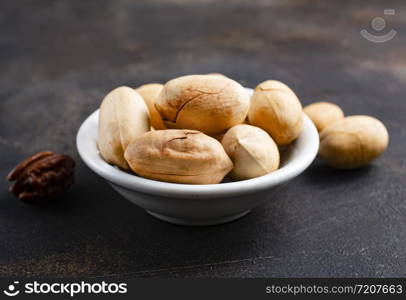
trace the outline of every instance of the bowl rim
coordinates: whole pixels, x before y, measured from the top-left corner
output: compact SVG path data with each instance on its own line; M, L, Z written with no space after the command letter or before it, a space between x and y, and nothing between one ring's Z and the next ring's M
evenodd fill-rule
M289 161L283 166L277 170L269 174L255 178L246 180L216 184L208 184L198 185L163 182L140 177L134 174L131 174L105 162L101 157L97 148L96 143L99 108L84 120L78 131L76 139L76 145L80 156L87 166L97 174L110 182L128 189L149 194L171 197L200 197L204 198L217 197L228 197L262 191L277 185L295 177L305 170L312 162L315 158L317 154L319 145L319 136L316 128L312 121L303 113L303 127L301 135L295 140L291 157ZM247 88L248 92L253 90Z

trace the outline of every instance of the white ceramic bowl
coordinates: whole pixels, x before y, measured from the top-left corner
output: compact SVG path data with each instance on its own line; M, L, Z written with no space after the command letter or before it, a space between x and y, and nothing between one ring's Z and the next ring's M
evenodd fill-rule
M84 121L77 134L77 145L78 151L85 164L97 174L104 178L115 190L125 198L143 208L153 216L168 222L185 225L213 225L228 222L239 218L249 213L251 209L272 198L273 191L277 187L300 174L309 166L316 156L319 145L319 138L318 133L314 125L307 116L303 115L304 120L302 134L293 144L288 154L283 159L280 169L267 175L248 180L208 185L199 185L179 184L156 181L140 177L126 172L105 162L101 157L96 145L98 124L98 109ZM247 89L251 94L253 90Z

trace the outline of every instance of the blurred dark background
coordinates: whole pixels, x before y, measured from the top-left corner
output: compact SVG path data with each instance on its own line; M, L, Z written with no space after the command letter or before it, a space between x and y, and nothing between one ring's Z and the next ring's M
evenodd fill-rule
M406 5L405 1L294 0L222 1L208 0L98 1L2 0L0 6L0 174L3 178L18 161L37 150L50 149L72 155L78 161L76 185L52 204L38 207L21 204L7 192L8 182L0 180L0 277L149 277L200 277L383 276L406 276L406 256L405 152L406 146L405 112L406 54ZM370 114L383 121L391 134L390 146L383 156L368 167L346 172L329 169L317 161L301 176L289 183L284 190L270 198L268 203L239 221L220 226L197 228L170 225L154 219L118 195L102 180L85 167L76 153L75 134L82 121L97 108L105 93L120 85L136 86L151 82L165 82L177 75L220 72L250 88L267 79L278 79L292 86L304 105L321 100L336 102L349 114ZM379 36L393 29L398 32L394 39L378 44L365 40L359 33L363 28ZM371 29L371 19L381 16L387 21L381 33ZM383 16L384 9L395 9L395 15Z

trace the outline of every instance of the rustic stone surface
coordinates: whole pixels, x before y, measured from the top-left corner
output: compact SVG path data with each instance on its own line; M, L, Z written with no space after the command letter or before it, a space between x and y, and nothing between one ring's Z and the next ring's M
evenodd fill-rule
M0 2L0 174L3 178L16 163L28 155L44 149L73 155L78 163L75 185L56 202L44 207L32 207L20 203L7 192L7 181L0 182L0 276L87 276L233 277L270 276L405 276L406 262L406 184L406 143L404 86L406 82L406 58L404 51L406 40L405 3L401 1L314 1L310 0L268 1L199 1L171 0L137 1L22 1ZM269 202L241 220L221 226L198 228L179 227L155 220L142 210L123 199L79 161L75 146L75 134L82 121L95 109L108 91L119 85L137 86L150 82L163 82L180 74L222 72L250 88L266 79L277 79L287 83L295 90L304 104L322 100L336 102L349 114L369 114L381 119L387 126L392 138L387 152L369 167L353 171L335 171L316 162L303 175L289 183L283 191L270 197ZM367 27L374 16L382 16L385 8L396 8L396 16L385 16L388 31L392 27L399 32L393 40L382 44L374 44L363 39L358 32Z

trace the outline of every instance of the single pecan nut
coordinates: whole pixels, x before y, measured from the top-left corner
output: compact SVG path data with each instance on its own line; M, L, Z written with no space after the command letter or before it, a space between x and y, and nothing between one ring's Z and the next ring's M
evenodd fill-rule
M15 181L9 188L10 192L24 202L29 203L40 203L48 201L61 193L67 189L73 184L74 176L75 161L70 156L62 154L56 154L50 151L42 151L27 158L15 167L7 176L7 180L11 181Z

